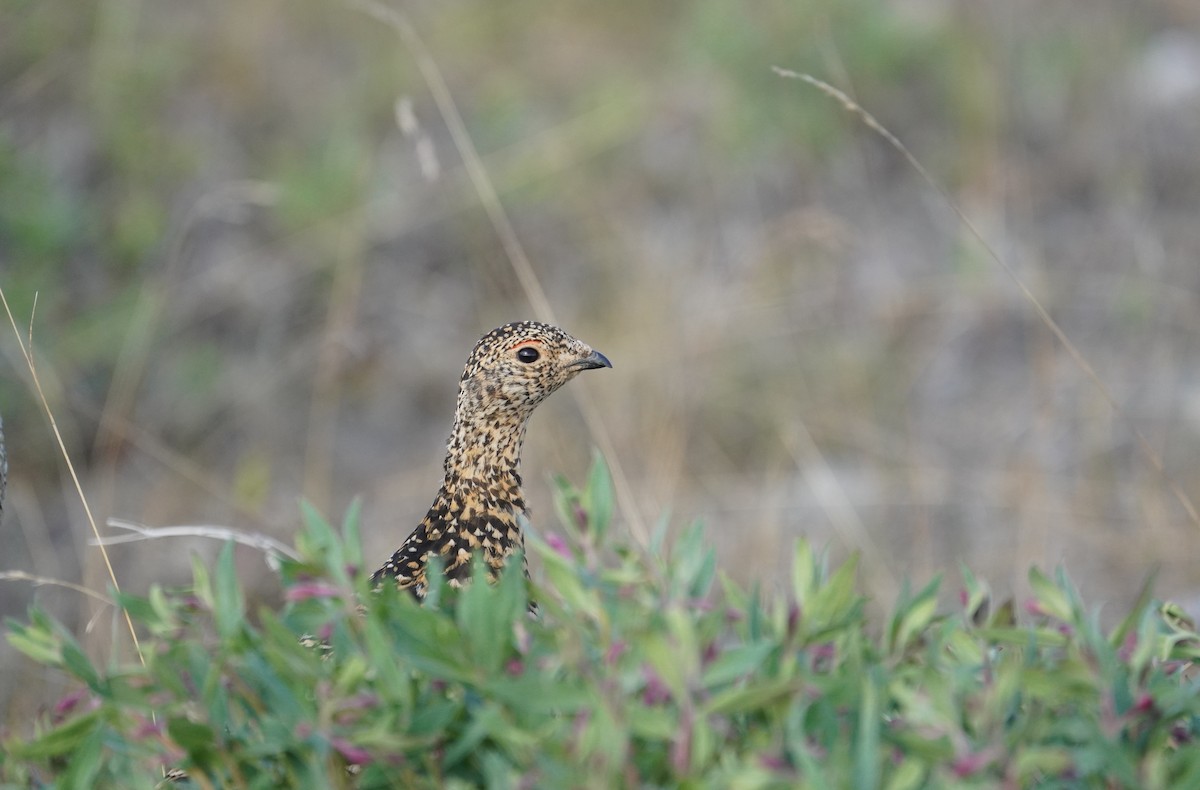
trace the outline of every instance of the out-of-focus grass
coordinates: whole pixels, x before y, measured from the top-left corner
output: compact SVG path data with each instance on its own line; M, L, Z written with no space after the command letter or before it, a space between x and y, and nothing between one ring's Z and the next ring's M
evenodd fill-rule
M734 576L778 579L781 551L798 532L849 551L857 522L894 576L923 578L958 561L1019 586L1030 563L1066 562L1089 596L1131 597L1149 565L1162 565L1163 595L1188 602L1198 586L1186 546L1196 533L1104 406L1007 283L895 156L822 95L772 74L772 65L814 72L845 88L910 144L1051 308L1192 493L1200 490L1200 373L1195 354L1200 163L1194 149L1198 97L1156 104L1152 70L1163 34L1198 37L1186 13L1083 0L1055 4L834 2L554 3L403 4L434 56L561 321L614 359L614 375L581 382L604 416L643 517L703 518ZM367 548L382 558L421 516L436 485L457 373L479 332L530 312L411 56L391 29L333 0L164 2L42 0L0 8L0 278L12 305L26 319L39 292L34 338L59 418L98 511L151 523L229 522L290 535L299 494L333 511L362 492ZM42 422L21 381L11 342L0 340L0 403L12 452L9 566L102 586ZM547 512L546 473L582 469L590 444L570 397L545 404L531 429L525 467L536 511ZM187 573L189 545L159 541L118 552L119 573L133 591ZM405 97L441 168L435 181L422 176L415 137L396 128L395 105ZM91 615L60 590L37 594L81 627ZM0 609L18 611L33 592L7 585Z

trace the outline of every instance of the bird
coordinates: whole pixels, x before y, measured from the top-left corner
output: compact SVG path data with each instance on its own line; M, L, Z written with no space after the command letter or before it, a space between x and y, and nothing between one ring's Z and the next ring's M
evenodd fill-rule
M443 483L425 517L370 580L377 587L389 579L421 600L428 591L427 567L431 557L439 557L449 586L460 587L470 579L475 555L485 561L488 580L493 582L512 554L525 548L521 522L529 517L520 474L520 456L529 418L539 404L582 371L613 367L607 357L554 325L534 321L518 321L501 326L485 334L472 349L460 379L452 431L447 444Z

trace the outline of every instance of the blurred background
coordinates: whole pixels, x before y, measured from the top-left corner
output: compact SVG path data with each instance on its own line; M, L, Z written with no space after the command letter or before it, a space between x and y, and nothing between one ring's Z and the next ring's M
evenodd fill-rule
M523 464L538 526L556 529L547 479L555 471L581 482L594 446L607 446L622 486L620 528L635 536L665 517L674 530L701 519L728 575L772 589L785 582L793 540L804 534L839 558L857 549L878 611L908 578L917 586L944 571L948 599L959 587L960 562L1019 599L1029 565L1065 565L1088 599L1115 618L1153 570L1158 594L1200 610L1200 530L1138 447L1136 437L939 196L882 140L830 98L771 67L809 72L847 91L908 145L1068 333L1189 497L1200 501L1200 13L1195 0L793 0L661 2L418 0L397 4L416 39L346 0L5 0L0 7L0 284L24 333L31 323L42 383L97 520L116 517L153 525L220 524L292 540L302 497L335 519L360 496L368 553L382 562L420 519L437 489L460 369L477 336L501 322L541 316L501 242L431 87L433 59L559 324L612 358L615 369L584 375L537 411ZM6 319L0 334L0 395L11 465L0 567L106 589L101 559ZM111 611L71 590L0 580L0 614L21 615L33 600L66 619L101 657L127 641ZM213 557L219 545L193 537L114 546L110 554L126 590L186 583L192 556ZM3 644L0 689L9 724L61 693L58 678L35 671ZM257 552L241 548L238 562L264 602L278 593Z

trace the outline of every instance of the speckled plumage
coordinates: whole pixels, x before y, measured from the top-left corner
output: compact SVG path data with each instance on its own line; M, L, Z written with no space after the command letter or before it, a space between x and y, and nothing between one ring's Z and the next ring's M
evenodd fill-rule
M521 449L528 419L537 405L583 370L611 366L606 357L553 325L528 321L507 324L484 335L473 349L460 380L455 418L444 465L445 480L425 518L372 578L376 583L393 576L399 587L411 590L418 597L425 596L427 559L434 554L440 556L450 583L456 586L469 579L472 554L479 551L492 576L525 541L517 519L527 511L519 471Z

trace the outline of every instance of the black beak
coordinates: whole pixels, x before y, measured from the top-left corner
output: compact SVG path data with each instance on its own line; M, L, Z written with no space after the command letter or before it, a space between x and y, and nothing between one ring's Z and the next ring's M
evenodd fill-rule
M604 367L611 368L612 364L605 355L597 351L593 351L589 356L576 360L567 366L571 368L588 369L595 369Z

